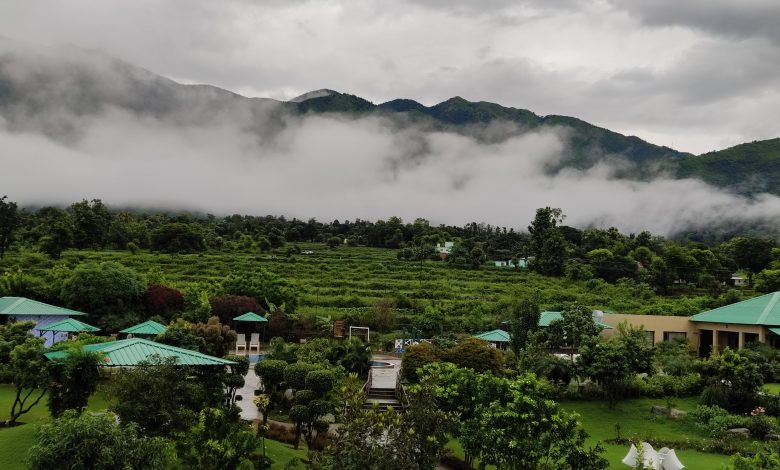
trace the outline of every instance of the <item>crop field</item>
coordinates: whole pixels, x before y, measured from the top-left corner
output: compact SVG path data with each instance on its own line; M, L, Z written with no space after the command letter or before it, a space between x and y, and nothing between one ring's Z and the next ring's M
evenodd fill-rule
M632 283L613 285L599 280L579 281L541 276L527 271L510 268L497 268L488 264L476 270L453 267L441 261L408 262L396 260L396 250L361 247L341 247L330 249L321 244L299 244L304 254L286 255L286 247L270 252L209 252L198 254L170 255L142 251L135 254L125 251L65 251L60 262L72 267L84 262L117 261L143 274L153 269L158 270L173 284L195 281L219 281L229 274L248 274L262 267L293 284L299 298L298 313L339 318L348 315L372 310L379 299L389 299L394 303L395 325L410 322L408 317L432 304L446 314L443 331L473 332L495 327L502 314L503 306L518 298L536 295L543 309L558 310L568 302L578 301L593 308L622 313L693 314L706 307L706 297L695 292L673 297L658 297L649 287ZM10 254L0 264L0 271L19 267L29 274L39 274L55 264L45 256L37 253Z

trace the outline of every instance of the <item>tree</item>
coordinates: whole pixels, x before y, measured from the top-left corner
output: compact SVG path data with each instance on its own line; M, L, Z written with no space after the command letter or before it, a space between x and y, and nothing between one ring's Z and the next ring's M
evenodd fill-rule
M485 262L486 258L485 254L482 248L475 246L469 253L469 261L472 268L477 269Z
M243 295L221 295L209 298L212 313L220 318L221 321L228 322L237 316L250 312L261 314L265 311L259 303L254 297Z
M640 373L651 373L653 369L653 353L645 338L645 332L643 328L633 328L621 323L617 336L604 341L594 336L586 340L580 349L580 355L577 364L582 376L588 377L601 386L612 408L622 394L624 384Z
M372 354L370 346L366 344L360 338L354 337L346 341L339 343L332 348L328 354L328 358L331 363L342 366L347 373L354 373L365 379L370 372Z
M755 289L760 292L769 293L780 290L780 269L765 269L756 275L754 279L755 283Z
M512 379L460 368L449 364L441 363L427 366L420 371L421 381L436 383L436 405L441 411L453 413L459 425L453 432L461 440L468 462L479 457L482 466L493 465L502 469L605 469L609 464L601 455L603 448L599 445L589 448L584 444L588 434L578 426L576 416L562 411L549 395L550 390L544 381L529 373L522 374Z
M83 309L90 313L101 317L109 313L115 314L135 307L139 302L146 289L145 281L137 272L116 262L103 262L98 264L88 263L78 265L73 271L72 277L63 284L61 295L62 299L72 308Z
M2 259L6 251L10 246L13 241L16 230L19 224L19 216L16 203L11 201L7 201L7 196L0 197L0 259Z
M535 219L528 228L531 235L530 244L530 252L534 259L530 267L544 275L553 276L561 276L564 272L564 266L566 259L566 242L557 225L564 220L564 216L561 209L546 207L537 209Z
M94 199L90 201L83 200L70 206L69 211L72 215L75 226L74 237L74 241L77 248L102 248L106 246L108 239L109 229L113 219L113 215L103 203L100 199Z
M156 436L171 436L178 432L184 432L196 423L198 416L206 401L206 392L203 386L192 377L192 372L189 368L177 365L175 357L163 359L154 357L133 368L120 369L115 376L109 388L109 394L113 399L113 409L119 416L123 423L137 423L143 435Z
M727 251L729 252L739 268L747 270L749 275L749 279L752 285L752 276L766 268L772 260L771 250L777 245L773 240L744 237L735 237L726 246Z
M185 300L183 294L178 290L174 288L160 285L149 285L143 296L143 303L146 311L151 314L156 315L166 315L175 312L181 311L184 307Z
M598 336L601 332L601 327L595 323L591 310L579 304L572 304L561 312L561 319L551 322L545 332L548 343L553 347L559 348L565 346L569 348L570 357L573 358L574 353L585 340Z
M239 422L239 409L233 406L226 409L208 408L201 411L198 422L184 437L183 441L180 445L181 460L186 468L195 468L205 470L236 470L249 463L249 468L254 468L249 459L252 454L260 444L260 438L255 435L250 425Z
M47 360L43 354L44 350L44 339L29 337L24 342L14 347L10 354L10 360L7 366L7 372L14 386L15 395L10 414L10 418L6 423L7 427L14 426L19 417L28 412L41 401L46 392L46 383L47 379L46 368Z
M37 441L28 454L28 465L31 470L49 470L54 462L63 468L101 470L132 469L163 470L175 467L176 460L173 445L165 439L139 436L138 428L133 425L118 426L113 416L105 414L79 414L73 411L66 411L62 417L40 427Z
M450 362L460 367L468 368L478 372L488 372L496 374L500 373L503 369L503 364L504 360L502 352L491 346L487 342L474 338L467 338L444 351L441 356L443 361Z
M282 398L278 393L284 381L284 374L287 363L283 360L267 359L256 363L254 369L255 373L260 379L260 390L268 397L269 402L266 406L263 415L263 426L267 425L268 415L271 411L276 403L280 402Z
M336 248L342 244L342 239L336 236L332 236L327 239L326 244L330 249Z
M534 334L539 328L540 310L538 305L534 300L528 299L524 299L512 305L509 310L509 327L511 348L517 356L524 349L530 335Z
M59 259L63 251L73 245L75 226L73 219L69 213L55 208L46 211L46 215L42 223L45 235L39 240L40 248L53 259Z
M202 352L208 349L204 338L195 333L191 323L181 319L178 319L171 323L164 332L156 336L155 341L161 343L195 351Z
M11 354L15 347L24 343L33 336L29 332L35 327L35 322L29 321L25 322L16 322L0 325L0 383L8 383L12 381L13 377L13 371L11 368Z
M432 344L425 342L421 343L407 347L404 351L400 373L403 378L411 382L416 382L419 380L418 369L428 364L440 361L439 353Z
M56 418L61 416L67 410L74 410L78 413L82 412L87 406L89 398L95 391L100 377L98 368L100 361L100 354L84 351L80 343L69 349L66 357L62 359L51 361L48 368L48 386L49 396L48 405L51 415Z
M243 400L243 397L239 397L237 393L245 384L245 379L250 367L249 359L245 356L237 355L228 355L224 358L237 363L230 367L230 372L225 374L224 383L226 387L226 394L228 398L228 403L232 405L239 399Z
M178 223L169 223L161 226L152 232L151 239L151 248L154 250L169 253L183 253L200 252L205 250L206 246L203 234L198 226L191 224L176 222Z
M745 413L751 410L757 401L757 394L763 383L763 377L757 364L749 358L727 347L721 354L713 355L707 359L698 363L699 372L707 384L702 394L702 402L707 405L715 405L733 412Z
M192 325L193 332L205 340L205 350L200 352L214 356L221 357L227 354L231 347L237 341L237 333L226 324L220 323L219 317L213 316L205 323L196 323Z
M444 454L449 431L454 428L453 417L437 408L435 398L436 384L429 381L409 389L409 406L405 412L391 409L381 410L377 407L364 410L365 395L361 388L363 382L354 376L348 378L340 394L339 422L343 423L336 435L323 452L313 456L312 468L319 470L381 470L395 468L414 470L428 470L434 467Z
M290 284L276 275L263 269L259 269L250 274L244 275L230 274L223 282L223 288L226 294L254 297L265 310L274 310L273 306L290 313L294 313L298 300L296 293Z

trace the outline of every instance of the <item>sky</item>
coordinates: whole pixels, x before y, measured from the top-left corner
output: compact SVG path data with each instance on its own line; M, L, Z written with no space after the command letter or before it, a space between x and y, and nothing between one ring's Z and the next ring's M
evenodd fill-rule
M665 236L712 226L736 226L780 220L780 198L762 193L749 199L688 179L678 180L659 172L637 182L616 177L623 164L606 158L592 168L551 174L545 170L566 156L569 133L563 128L521 129L506 121L455 131L435 129L397 116L292 115L273 102L233 99L205 87L181 87L157 78L156 73L182 83L206 83L249 96L284 100L324 87L355 94L377 103L404 96L431 105L454 96L529 109L539 114L569 115L659 144L698 153L780 135L780 27L780 2L757 0L678 0L519 1L413 0L355 2L286 0L253 1L79 0L0 1L0 61L0 77L20 101L0 109L0 194L27 206L62 205L98 197L111 206L186 209L222 214L278 215L324 220L385 219L392 216L458 225L475 221L524 230L538 207L560 207L573 227L616 227L625 232L651 231ZM148 70L119 67L113 57Z
M193 0L138 0L130 2L107 2L103 0L0 1L0 34L12 39L45 45L67 44L98 50L185 83L208 83L250 96L286 99L322 87L355 94L377 103L399 97L415 99L429 106L453 96L529 109L541 115L556 114L575 116L598 125L684 151L699 153L780 135L780 120L775 119L780 103L780 3L775 0L593 0L485 0L311 1L301 0L233 1Z

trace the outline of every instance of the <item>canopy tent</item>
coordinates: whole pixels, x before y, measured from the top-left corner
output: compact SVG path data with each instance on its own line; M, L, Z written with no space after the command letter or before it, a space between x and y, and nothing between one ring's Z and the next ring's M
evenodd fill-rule
M503 330L497 329L477 335L473 337L493 344L497 349L505 349L510 342L510 337L509 333Z
M39 328L37 329L40 331L65 332L71 333L86 332L93 332L100 331L100 328L95 327L72 318L68 318Z
M253 312L248 312L232 319L234 321L264 323L269 321L266 318Z
M103 354L102 365L107 367L118 366L132 367L148 360L153 356L164 358L175 357L177 365L194 366L216 366L235 365L237 362L211 356L194 351L139 338L133 338L84 346L83 350L87 352L97 352ZM68 356L68 351L54 351L44 354L48 359L54 360Z
M166 326L152 320L148 320L139 324L121 330L120 333L136 336L155 336L164 332L168 329Z

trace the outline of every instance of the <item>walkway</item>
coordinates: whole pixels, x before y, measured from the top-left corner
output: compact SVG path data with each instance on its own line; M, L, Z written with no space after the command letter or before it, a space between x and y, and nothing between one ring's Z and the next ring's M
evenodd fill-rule
M374 355L371 360L391 363L394 367L380 368L371 368L372 380L372 388L378 388L395 389L397 380L397 375L401 365L401 360L393 356L381 355Z

